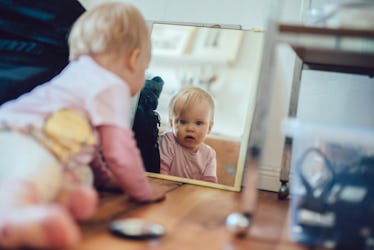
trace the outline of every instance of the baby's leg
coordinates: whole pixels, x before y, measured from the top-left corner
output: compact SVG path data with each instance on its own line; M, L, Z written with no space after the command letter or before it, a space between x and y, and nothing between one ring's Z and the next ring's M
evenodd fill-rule
M59 206L44 205L55 198L61 187L62 179L63 175L61 166L50 153L34 140L26 136L13 132L0 132L0 151L2 155L0 158L0 198L1 202L0 211L0 246L5 247L16 247L20 246L41 247L52 247L69 245L77 241L79 237L79 232L78 228L66 210Z
M7 213L17 207L27 206L27 205L39 203L40 201L40 195L37 190L35 186L31 182L27 181L15 180L10 181L6 181L0 182L0 198L1 202L0 211L0 216Z
M79 239L80 235L78 227L65 209L60 206L52 205L42 205L32 205L19 208L12 210L7 215L2 214L0 217L0 247L18 247L22 246L33 247L54 248L65 247L76 243Z
M0 199L2 203L0 207L0 247L17 247L21 246L38 247L63 247L75 243L79 238L79 231L77 226L64 208L54 205L44 205L40 204L40 197L35 186L31 183L27 181L8 181L0 184Z
M61 204L66 207L73 217L79 220L83 220L88 219L93 216L96 210L98 202L98 196L96 190L92 187L84 185L74 184L72 185L64 185L62 188L55 201Z
M18 183L18 181L25 181L33 185L39 197L39 202L49 202L55 198L61 187L63 175L63 168L54 156L45 148L31 137L16 132L8 131L0 131L0 150L1 154L0 161L0 183L4 182L13 183L11 182ZM14 199L25 199L25 197L21 197L15 196Z
M90 167L86 165L81 165L77 166L72 166L64 171L63 183L59 193L56 198L55 201L61 204L67 208L75 219L82 220L88 219L93 216L96 210L98 203L98 195L96 191L93 186L93 175L92 171Z

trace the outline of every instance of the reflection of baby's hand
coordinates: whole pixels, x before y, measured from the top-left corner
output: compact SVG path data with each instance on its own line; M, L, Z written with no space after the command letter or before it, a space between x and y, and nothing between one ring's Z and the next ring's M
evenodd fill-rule
M147 203L153 203L162 201L166 199L166 193L162 191L156 187L153 187L152 191L152 195L149 199L141 201L138 201L134 200L135 202L144 204Z
M151 202L158 202L162 201L166 199L166 193L157 188L153 187L152 194L152 198Z

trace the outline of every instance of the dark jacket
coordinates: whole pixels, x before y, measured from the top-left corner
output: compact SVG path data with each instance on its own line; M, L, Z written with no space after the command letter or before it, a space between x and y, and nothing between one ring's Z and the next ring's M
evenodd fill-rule
M17 97L22 94L31 90L36 86L49 80L60 72L68 63L68 47L67 38L71 27L74 22L85 10L83 6L77 0L65 0L61 1L51 0L0 0L0 104Z

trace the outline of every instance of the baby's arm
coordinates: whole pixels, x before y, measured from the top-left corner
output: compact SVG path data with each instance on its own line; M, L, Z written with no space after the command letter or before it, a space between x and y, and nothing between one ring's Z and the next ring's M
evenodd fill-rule
M102 151L109 168L113 174L119 186L131 197L139 201L144 201L152 199L152 190L145 173L141 157L140 152L136 146L132 131L109 125L100 125L98 128L102 145Z
M161 160L160 165L160 173L162 174L169 175L170 171L170 167Z
M217 183L217 177L213 176L202 176L201 180L204 181L215 183Z
M216 166L216 151L215 153L214 149L210 148L209 153L207 159L208 159L206 163L206 168L201 179L201 180L214 183L217 183Z
M159 137L160 162L160 173L163 174L169 175L170 173L170 164L174 154L173 151L173 147L170 138L166 135L168 134L164 134Z

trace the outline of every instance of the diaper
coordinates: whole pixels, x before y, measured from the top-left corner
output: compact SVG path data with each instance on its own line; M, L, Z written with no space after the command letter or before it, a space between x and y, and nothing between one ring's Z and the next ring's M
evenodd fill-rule
M0 161L0 182L4 181L21 180L27 180L33 183L36 187L44 202L51 201L57 194L61 187L63 174L63 169L59 161L43 146L31 137L15 131L0 131L0 150L1 154Z
M0 181L16 179L24 179L33 182L36 186L44 201L50 201L56 196L61 187L64 175L69 175L76 183L83 184L92 185L93 181L93 175L89 166L75 163L73 158L84 149L95 145L96 141L93 131L88 121L82 115L75 111L68 109L62 109L48 116L42 129L31 127L27 129L22 129L10 128L3 125L0 129Z

